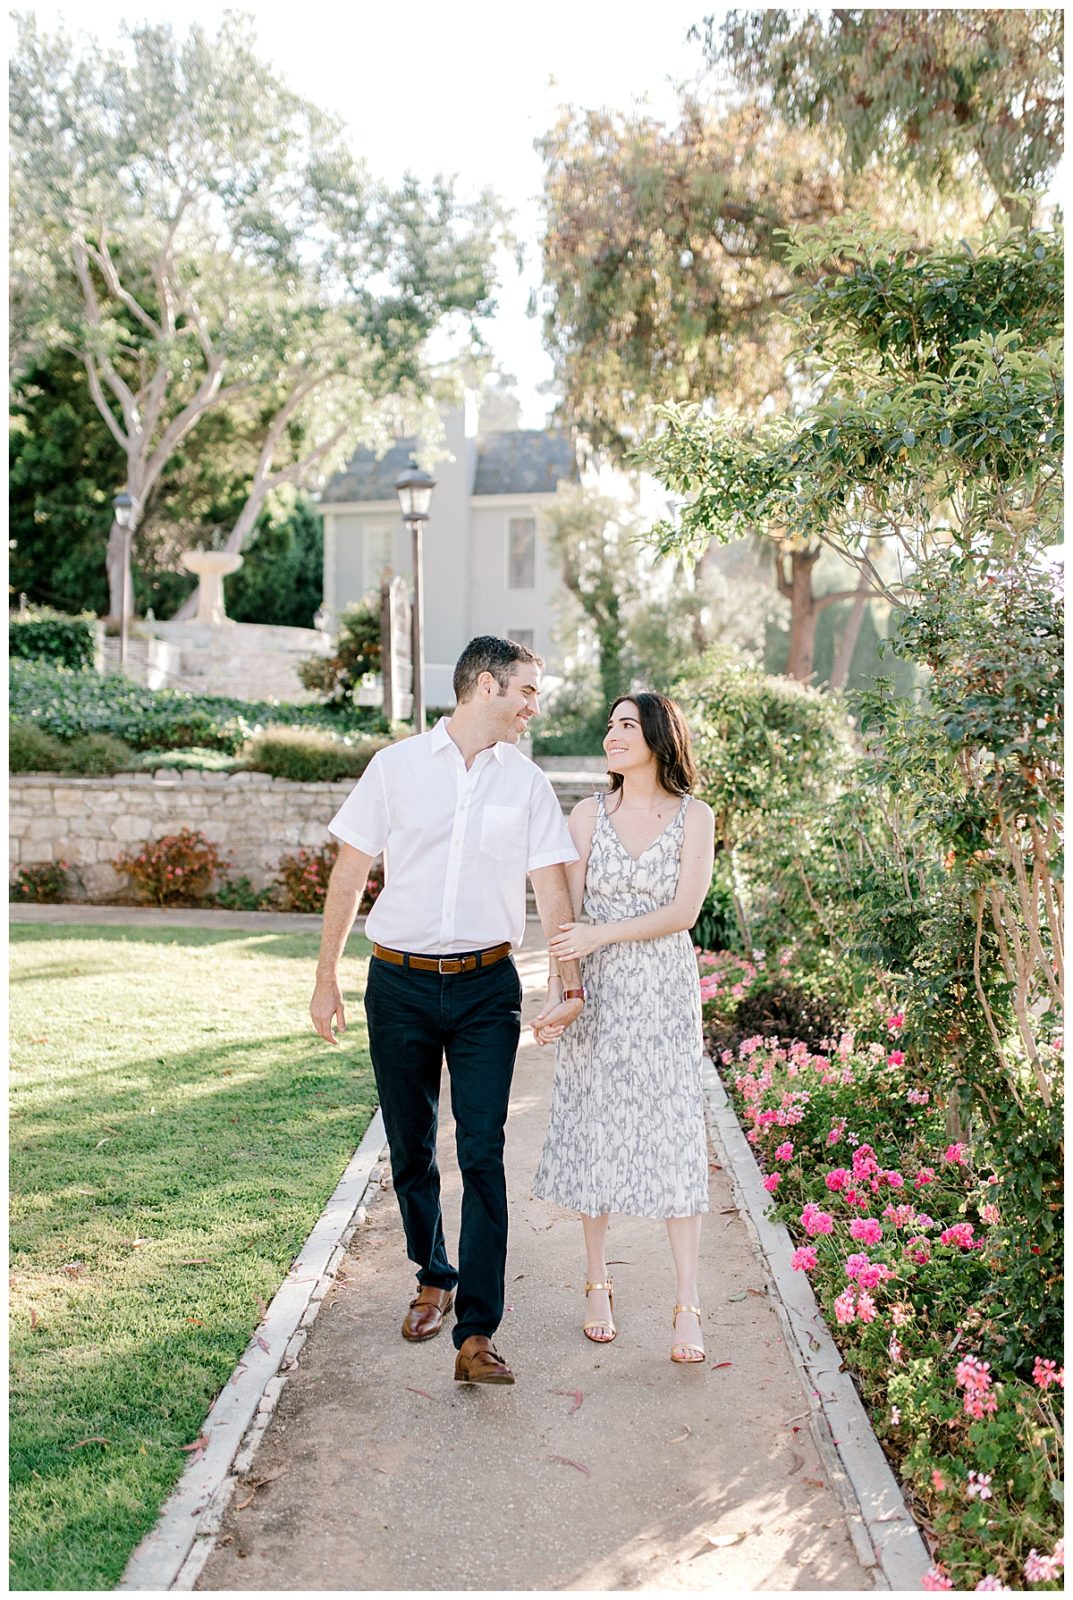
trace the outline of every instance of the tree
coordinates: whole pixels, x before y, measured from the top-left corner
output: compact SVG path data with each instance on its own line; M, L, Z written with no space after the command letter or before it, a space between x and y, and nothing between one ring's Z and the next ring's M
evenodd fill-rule
M83 361L90 393L125 460L127 488L141 510L147 505L177 452L223 404L251 447L247 492L225 539L228 549L242 548L273 489L310 482L341 460L360 437L387 438L394 418L390 396L417 396L427 385L421 354L430 331L455 315L471 325L491 308L489 266L497 215L487 198L463 207L439 179L426 194L409 178L394 192L374 183L344 144L339 126L290 92L249 45L253 19L227 12L215 39L196 26L181 43L167 26L140 25L129 31L130 56L109 55L91 43L80 54L64 36L44 37L29 16L21 17L11 77L12 202L20 217L13 254L13 344L18 366L43 348L62 344ZM117 615L122 584L122 533L112 525L107 557L111 613Z
M971 168L1016 221L1030 222L1033 202L1053 174L1063 151L1063 15L1060 9L875 9L863 10L747 10L705 20L706 51L713 66L729 65L740 87L769 95L772 106L792 125L822 130L855 172L874 166L876 156L945 185L959 180Z
M629 541L636 530L620 503L581 485L561 485L554 505L545 512L549 546L560 563L563 582L592 628L596 646L601 697L606 708L628 687L629 666L625 655L625 612L638 592L637 548Z

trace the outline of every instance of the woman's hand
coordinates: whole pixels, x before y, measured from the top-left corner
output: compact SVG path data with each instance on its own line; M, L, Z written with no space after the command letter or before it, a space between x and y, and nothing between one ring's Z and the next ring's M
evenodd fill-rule
M583 958L593 953L606 942L604 929L598 924L571 922L560 925L561 931L549 940L549 950L557 961Z

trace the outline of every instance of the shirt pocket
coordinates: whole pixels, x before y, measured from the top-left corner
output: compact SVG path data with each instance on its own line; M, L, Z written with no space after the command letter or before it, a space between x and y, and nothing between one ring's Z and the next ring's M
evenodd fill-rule
M527 838L527 811L519 806L487 805L483 809L480 842L481 851L499 861L524 864Z

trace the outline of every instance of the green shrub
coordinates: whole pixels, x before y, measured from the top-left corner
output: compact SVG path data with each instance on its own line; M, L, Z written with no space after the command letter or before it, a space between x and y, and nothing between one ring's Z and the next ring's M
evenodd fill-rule
M72 616L44 607L32 607L24 613L13 613L9 619L9 649L11 658L45 661L75 670L92 669L95 661L97 619L90 613Z
M299 677L304 687L323 696L328 703L340 704L351 700L354 692L368 676L381 670L380 603L363 601L346 608L340 617L335 652L331 657L310 656L301 662L298 669Z
M262 725L278 723L318 726L343 733L380 732L387 726L376 708L302 706L273 701L256 702L141 687L122 676L73 671L44 662L16 660L10 664L10 715L31 723L64 740L87 732L106 732L123 739L137 750L207 748L234 754Z
M127 875L140 897L160 906L196 904L205 899L214 877L229 865L220 855L218 847L197 831L184 827L177 833L144 844L134 852L117 856L112 863L116 870Z
M10 723L9 736L9 769L11 773L56 772L62 769L65 747L63 741L32 723L18 720Z
M354 741L319 730L283 727L266 729L243 746L242 757L247 768L291 781L328 782L360 777L376 752L393 742L385 736L370 736Z
M214 897L214 904L222 909L236 911L262 911L268 909L274 893L272 888L255 889L248 876L242 875L234 879L225 875L218 884Z
M10 885L9 898L11 902L52 904L62 902L67 898L68 882L68 864L62 861L44 863L17 869Z
M153 771L158 769L199 770L229 773L243 769L241 761L224 752L197 746L193 746L179 750L153 750L142 753L137 763L142 770Z

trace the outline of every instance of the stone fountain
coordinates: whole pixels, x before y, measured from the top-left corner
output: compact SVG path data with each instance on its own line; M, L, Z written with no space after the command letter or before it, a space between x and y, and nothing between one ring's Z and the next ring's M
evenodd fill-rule
M226 616L223 580L243 566L242 555L225 551L189 550L180 557L184 566L199 577L197 616L189 621L149 621L143 625L159 644L160 668L157 685L254 700L273 698L307 703L317 697L302 686L296 670L301 659L312 655L329 656L334 646L330 636L316 629L235 622Z

